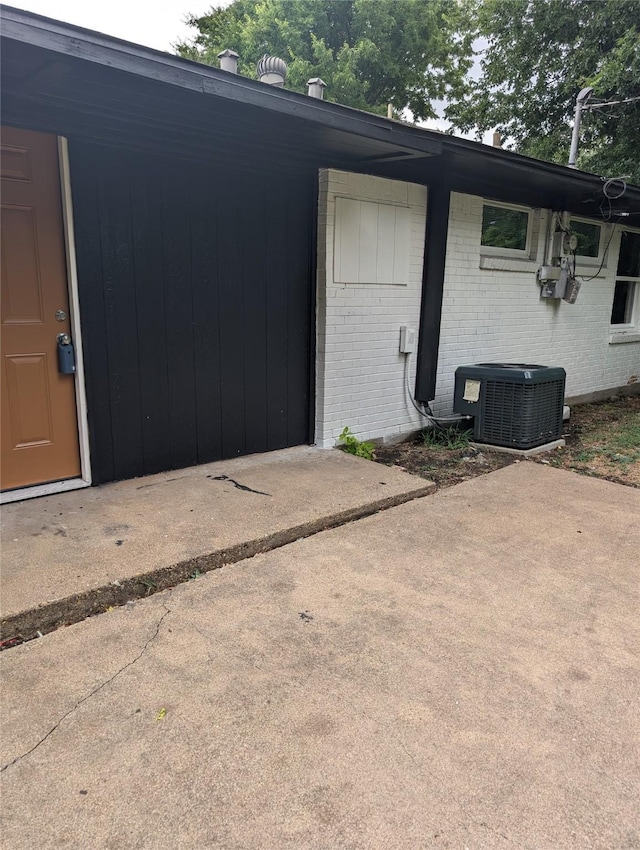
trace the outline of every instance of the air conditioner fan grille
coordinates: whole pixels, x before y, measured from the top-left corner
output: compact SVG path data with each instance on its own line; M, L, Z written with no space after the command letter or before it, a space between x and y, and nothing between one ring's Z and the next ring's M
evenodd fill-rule
M485 385L483 409L476 438L484 442L515 447L528 447L534 444L539 445L556 439L560 436L562 425L563 393L563 382L556 380L529 385L497 380L487 380Z

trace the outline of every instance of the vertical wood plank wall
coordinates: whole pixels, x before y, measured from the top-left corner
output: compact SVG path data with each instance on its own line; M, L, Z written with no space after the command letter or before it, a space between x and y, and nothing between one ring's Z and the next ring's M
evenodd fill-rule
M81 316L85 354L93 481L102 483L210 461L310 442L309 402L312 347L311 326L313 263L312 251L317 175L309 170L284 175L270 170L267 161L261 171L251 172L130 152L72 141L70 150Z

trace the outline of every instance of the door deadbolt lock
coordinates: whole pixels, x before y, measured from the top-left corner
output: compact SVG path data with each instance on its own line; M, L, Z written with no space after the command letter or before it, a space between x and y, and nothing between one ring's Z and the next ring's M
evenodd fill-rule
M66 321L67 317L67 313L63 310L57 310L55 313L55 319L60 322Z
M75 353L71 338L67 333L61 333L57 335L58 365L60 374L73 374L76 372Z

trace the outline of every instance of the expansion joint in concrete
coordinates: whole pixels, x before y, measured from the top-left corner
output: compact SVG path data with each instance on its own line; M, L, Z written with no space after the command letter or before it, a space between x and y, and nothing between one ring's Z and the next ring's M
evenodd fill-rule
M167 590L194 577L274 550L324 531L341 526L431 494L435 491L435 484L424 481L420 487L385 498L377 500L324 517L277 531L271 534L207 553L139 575L132 576L3 618L0 622L3 641L7 645L14 637L19 644L40 637L64 625L70 625L104 612L108 609Z

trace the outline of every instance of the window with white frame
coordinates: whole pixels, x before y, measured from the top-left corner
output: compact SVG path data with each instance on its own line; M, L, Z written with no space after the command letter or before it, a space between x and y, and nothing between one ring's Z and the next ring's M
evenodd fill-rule
M602 226L592 221L572 218L569 225L570 232L577 237L577 241L576 256L598 264L602 258L602 253L603 249L602 244Z
M531 210L521 207L485 202L483 206L481 240L481 245L487 253L520 256L526 256L529 250L531 233Z
M611 325L617 327L633 327L636 323L639 310L640 294L640 232L622 231L611 317Z

